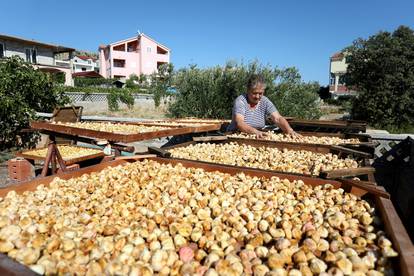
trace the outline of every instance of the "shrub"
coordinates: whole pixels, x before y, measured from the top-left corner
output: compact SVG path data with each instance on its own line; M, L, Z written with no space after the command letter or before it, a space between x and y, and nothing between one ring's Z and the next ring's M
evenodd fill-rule
M29 128L29 121L35 119L35 112L52 112L56 106L65 104L68 100L63 93L55 88L50 75L34 69L31 65L24 62L21 58L15 56L0 60L0 151L12 147L30 147L35 145L40 135L28 132L20 133L23 128Z
M174 76L174 69L173 64L169 63L161 65L158 69L158 72L154 73L149 76L149 80L150 84L148 88L148 92L154 95L154 100L156 108L160 105L161 98L171 95L168 91L171 86L173 86Z
M114 86L113 83L115 80L115 79L95 78L77 77L76 77L74 79L74 83L75 87L112 87Z
M287 116L293 116L303 118L319 118L320 114L318 103L318 95L319 85L315 83L303 83L299 74L295 68L279 69L268 66L263 66L256 62L252 62L246 65L229 62L223 67L216 66L212 68L202 69L193 66L177 71L174 82L178 92L175 96L175 101L172 102L168 110L169 116L176 117L182 117L193 116L203 118L231 118L233 103L236 97L243 93L246 93L246 86L248 78L255 73L260 73L264 76L266 83L266 88L265 95L272 100L282 115Z

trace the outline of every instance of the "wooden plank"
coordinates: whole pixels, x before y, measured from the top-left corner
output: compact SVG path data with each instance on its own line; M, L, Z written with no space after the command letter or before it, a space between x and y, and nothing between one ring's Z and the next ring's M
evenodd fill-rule
M351 191L355 190L357 188L364 191L365 192L367 191L372 194L378 197L383 197L389 199L391 195L387 192L378 188L378 186L374 183L365 181L361 181L346 179L341 180L341 181L345 186L349 185L351 188L350 192Z
M388 199L381 197L376 197L375 200L377 208L384 223L385 232L387 233L391 240L396 250L399 254L398 263L400 271L400 275L407 276L414 275L414 253L413 244L396 211L390 199ZM384 187L379 187L382 189L385 191Z
M325 171L321 172L319 176L323 178L331 179L354 176L371 174L375 172L375 168L371 167L358 167L360 168L340 169L329 171Z
M155 147L148 147L148 152L151 153L155 154L157 156L166 157L170 157L171 155L171 153L161 148Z
M148 158L153 158L158 156L154 154L143 154L141 155L124 156L122 156L116 157L115 160L128 160L135 161Z
M372 154L367 153L344 147L335 145L332 145L331 148L332 150L349 154L357 155L358 156L368 158L372 158Z
M203 136L201 137L192 137L193 141L200 142L217 141L223 141L228 139L228 137L226 136Z
M29 276L34 276L39 275L33 271L28 267L12 259L5 254L4 253L0 253L0 275L5 276L22 276L20 275Z

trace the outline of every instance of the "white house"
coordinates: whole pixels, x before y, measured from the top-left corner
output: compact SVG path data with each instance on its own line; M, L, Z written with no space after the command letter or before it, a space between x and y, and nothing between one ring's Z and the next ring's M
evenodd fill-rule
M65 75L65 85L73 85L72 72L72 57L75 50L74 48L40 42L38 41L0 34L0 58L15 56L18 56L30 63L36 68L42 71L53 73L63 72ZM66 55L68 59L67 63L62 63L56 58L61 55Z
M347 71L348 66L346 62L346 57L347 53L339 52L330 57L330 71L329 90L333 97L336 98L340 96L349 95L355 95L356 91L353 90L349 87L347 87L344 78L344 76Z

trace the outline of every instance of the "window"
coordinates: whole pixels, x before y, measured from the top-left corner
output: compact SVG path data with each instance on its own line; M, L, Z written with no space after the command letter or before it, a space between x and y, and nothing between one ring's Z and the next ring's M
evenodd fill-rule
M4 51L5 53L5 49L4 44L0 43L0 58L3 58L5 56Z
M164 64L168 64L165 62L157 62L157 71L160 67L161 66Z
M134 41L130 41L132 42L127 43L127 52L136 52L138 48L138 41L136 40Z
M87 68L83 67L81 69L83 72L87 70L85 69Z
M147 52L150 53L151 51L151 47L147 47Z
M161 54L166 55L168 52L162 48L158 46L157 47L157 54Z
M37 61L37 50L33 48L26 48L26 61L30 63L35 63L36 65Z
M346 76L345 75L341 75L339 78L339 82L338 80L339 85L346 85Z
M121 67L121 68L125 67L125 60L119 59L114 59L113 62L113 66L116 67Z
M26 49L26 62L31 62L31 49Z
M330 85L335 85L335 78L336 78L334 74L332 73L331 72L330 79Z

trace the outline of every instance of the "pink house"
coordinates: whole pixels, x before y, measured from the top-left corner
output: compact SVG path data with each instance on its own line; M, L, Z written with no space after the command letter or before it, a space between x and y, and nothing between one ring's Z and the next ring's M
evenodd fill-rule
M164 64L169 63L170 59L170 49L154 40L148 36L141 33L138 36L112 43L108 45L99 47L100 74L106 78L118 78L123 79L127 78L132 74L136 74L138 77L141 73L147 75L157 71L158 67Z

